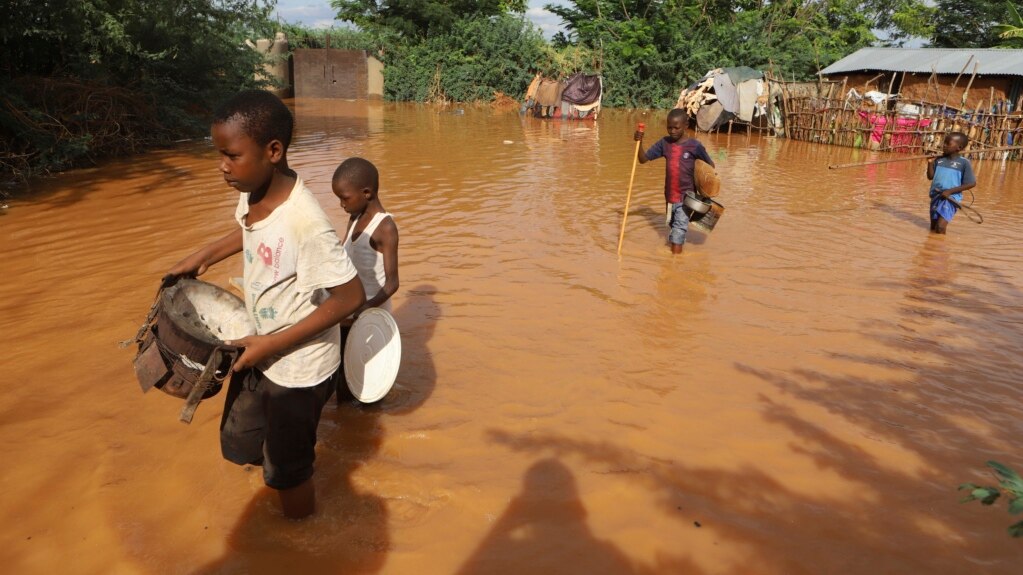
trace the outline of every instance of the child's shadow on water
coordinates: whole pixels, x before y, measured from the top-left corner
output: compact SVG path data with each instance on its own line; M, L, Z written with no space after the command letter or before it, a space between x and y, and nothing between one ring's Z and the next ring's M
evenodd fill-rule
M574 476L564 464L555 459L543 459L533 464L525 474L521 491L513 499L475 551L456 575L481 575L533 573L602 573L627 575L635 572L627 556L612 543L598 539L587 525L585 508L580 500Z
M390 415L404 415L412 412L420 407L428 400L436 385L436 370L432 354L427 346L441 317L441 310L436 301L437 288L432 285L421 285L408 290L406 299L402 306L393 312L402 338L402 353L401 366L394 386L388 394L380 403L380 409Z
M648 206L642 206L629 212L629 215L643 218L654 231L663 236L666 244L669 227L668 221L664 211L659 212L655 209ZM706 242L707 234L701 230L697 229L690 223L685 242L694 245L701 245Z
M877 200L869 200L872 207L882 212L890 215L900 220L911 223L923 229L930 229L930 223L928 219L918 214L915 214Z
M402 363L395 385L382 401L369 405L359 404L346 389L340 390L342 399L335 412L330 400L321 419L314 480L317 491L317 512L311 517L299 522L288 521L281 515L277 495L268 488L262 489L253 499L228 537L228 550L223 557L197 571L203 574L242 573L323 572L353 574L378 572L385 564L390 545L388 526L388 508L384 498L362 490L352 480L352 473L371 462L386 435L380 416L408 414L422 406L432 393L436 382L436 371L428 345L441 311L435 300L436 289L426 284L408 291L408 298L394 313L402 338Z
M666 234L668 229L667 221L664 212L659 212L655 209L649 206L644 205L630 211L629 215L643 218L652 229L661 234Z

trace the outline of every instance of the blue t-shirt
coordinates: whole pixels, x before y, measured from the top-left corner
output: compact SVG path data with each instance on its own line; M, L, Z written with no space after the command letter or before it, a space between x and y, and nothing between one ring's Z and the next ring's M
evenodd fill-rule
M968 159L960 156L955 158L940 157L935 160L934 175L929 193L932 198L943 191L964 185L976 183L971 164ZM949 197L957 202L962 202L962 193L955 193Z
M677 203L682 201L682 195L687 192L695 191L694 172L697 157L714 167L713 161L702 144L697 140L691 138L673 142L666 136L657 141L646 151L645 156L647 160L653 160L663 156L666 160L665 181L665 200L670 203Z

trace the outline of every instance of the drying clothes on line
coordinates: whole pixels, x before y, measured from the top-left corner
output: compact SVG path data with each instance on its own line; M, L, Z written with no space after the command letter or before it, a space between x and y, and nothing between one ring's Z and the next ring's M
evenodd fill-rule
M743 121L750 122L753 117L759 93L762 89L762 86L757 86L763 81L754 79L742 82L737 87L738 110L735 111L738 118Z
M887 100L892 99L898 98L898 94L891 94L883 93L876 91L869 91L864 94L864 97L871 100L875 105L879 105L886 102Z
M768 95L763 73L752 68L744 66L725 68L718 68L708 71L701 80L681 91L675 107L683 109L692 117L697 117L697 125L702 130L705 125L720 125L722 118L730 119L736 118L744 122L751 122L755 117L767 114ZM698 114L704 108L714 104L719 105L704 114L702 123Z
M562 92L564 88L561 82L553 80L542 80L537 90L536 103L541 106L555 106L559 105L562 99Z
M540 85L542 80L542 76L540 74L536 74L527 89L525 97L527 101L535 101L538 89Z
M718 100L726 111L736 113L739 109L739 95L735 86L727 74L719 74L714 79L714 92Z
M596 119L600 109L602 90L602 78L598 75L575 73L564 82L546 79L539 73L534 77L526 93L526 99L520 110L521 114L529 113L536 117L558 119Z
M590 104L597 101L601 98L602 88L600 75L587 75L580 73L572 75L565 83L565 87L560 98L570 103L580 105Z

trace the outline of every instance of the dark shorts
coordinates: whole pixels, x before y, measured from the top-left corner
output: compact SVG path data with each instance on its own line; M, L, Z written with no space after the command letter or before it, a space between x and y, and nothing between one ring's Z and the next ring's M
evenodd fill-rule
M312 476L318 425L323 406L336 387L336 374L316 386L303 388L289 388L275 384L257 370L253 369L236 374L229 385L221 425L221 445L224 458L239 465L262 465L265 485L280 490L298 486Z

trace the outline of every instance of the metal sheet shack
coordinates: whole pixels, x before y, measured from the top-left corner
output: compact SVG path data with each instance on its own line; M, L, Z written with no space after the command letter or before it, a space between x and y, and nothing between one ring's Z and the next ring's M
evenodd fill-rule
M294 97L353 99L376 99L383 97L383 64L367 52L358 50L314 49L298 49L293 52Z
M939 149L945 133L961 130L969 135L972 149L1021 144L1023 137L1023 50L999 49L864 48L821 70L815 90L794 93L783 83L786 135L794 139L881 150L919 153Z

